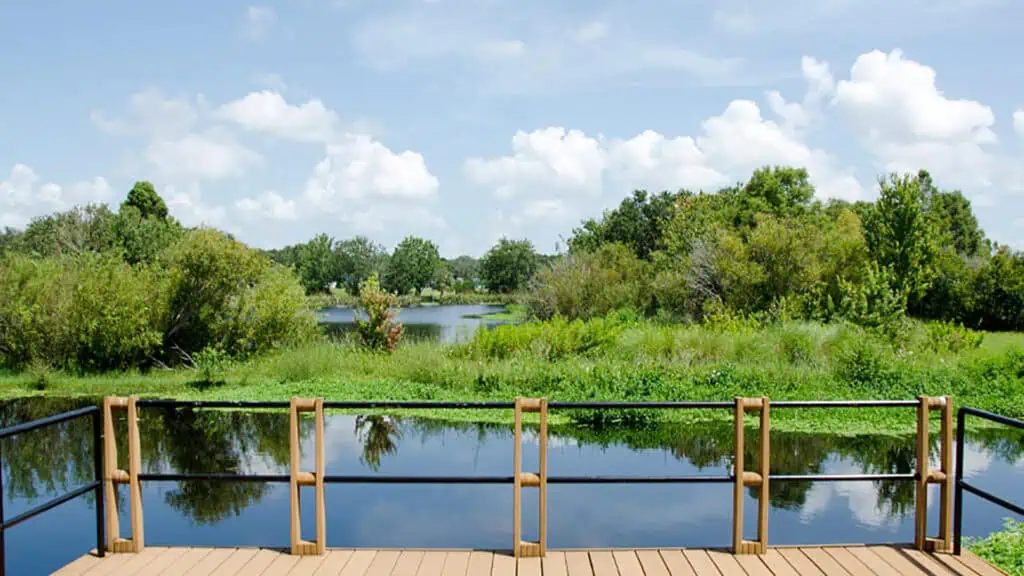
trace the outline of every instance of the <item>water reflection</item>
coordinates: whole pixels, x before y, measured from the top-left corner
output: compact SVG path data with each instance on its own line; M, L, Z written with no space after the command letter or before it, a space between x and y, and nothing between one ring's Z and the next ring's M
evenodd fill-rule
M360 484L328 487L330 546L382 546L501 547L510 536L511 489L506 486L425 486ZM597 546L723 545L731 520L731 486L650 485L560 486L550 487L549 526L552 547ZM509 475L512 461L512 433L508 426L448 422L410 417L328 414L325 433L328 474L443 475ZM251 412L148 408L141 411L140 426L143 467L148 472L288 473L288 415L283 412ZM554 475L668 475L729 473L734 446L730 424L694 426L666 425L635 428L590 426L552 427L549 436L549 474ZM155 544L198 545L279 545L286 540L287 488L277 483L198 482L147 482L144 487L147 534ZM773 482L770 489L773 544L802 543L903 541L912 537L913 482L878 481L833 483ZM0 442L7 517L93 480L91 423L88 417ZM913 437L869 436L852 437L772 433L772 474L910 473L914 469ZM971 435L964 473L979 476L981 486L1010 497L1024 478L1024 434L985 430ZM0 425L4 426L79 407L89 401L22 401L0 405ZM998 528L1005 513L973 502L965 518L968 534ZM91 504L91 496L31 521L38 531L55 531ZM304 469L313 468L313 420L306 417L301 424ZM536 436L528 428L524 448L524 469L537 460ZM757 440L750 435L744 454L751 468L757 467ZM124 421L118 425L120 467L127 468ZM525 526L535 522L535 501L527 492L524 507ZM747 500L756 500L756 489L748 490Z
M507 310L504 306L494 305L439 305L402 308L396 318L405 326L404 338L411 340L424 340L449 343L467 338L480 328L491 328L504 322L483 319L479 316ZM321 309L319 316L321 324L326 327L328 334L335 339L344 339L354 330L353 309L344 307Z

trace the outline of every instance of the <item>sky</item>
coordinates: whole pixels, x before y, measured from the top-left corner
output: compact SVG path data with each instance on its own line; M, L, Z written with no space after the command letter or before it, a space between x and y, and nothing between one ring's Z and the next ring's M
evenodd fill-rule
M940 187L964 191L989 238L1024 249L1024 69L1019 65L1024 4L1014 0L282 0L254 4L232 0L168 2L49 0L0 4L0 226L22 227L34 217L90 202L120 203L136 180L151 180L183 224L221 227L252 246L270 248L304 241L320 231L338 239L364 234L390 248L409 233L434 240L444 256L481 255L501 237L530 239L542 253L562 249L574 226L616 205L634 189L710 191L745 180L760 165L806 166L820 198L869 199L877 197L877 178L885 172L928 169Z

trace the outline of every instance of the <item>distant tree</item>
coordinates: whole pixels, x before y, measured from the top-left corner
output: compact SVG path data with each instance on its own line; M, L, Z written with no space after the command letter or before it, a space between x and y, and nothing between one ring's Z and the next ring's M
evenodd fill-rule
M386 248L364 236L356 236L356 237L335 243L334 250L338 264L339 278L349 293L358 296L360 285L374 273L381 277L384 273L388 259Z
M537 257L532 244L529 240L509 240L504 237L482 257L480 264L480 273L482 281L490 291L504 293L512 292L523 288L537 269Z
M27 253L39 256L55 256L75 254L85 252L103 252L111 249L116 243L113 231L114 214L106 204L92 204L84 206L76 206L68 210L33 219L22 234L19 241L20 249Z
M455 285L455 280L449 263L442 259L435 270L434 276L430 282L431 287L437 290L443 294L447 291L451 290Z
M121 207L130 206L137 208L142 218L147 218L154 217L160 219L165 219L168 215L168 209L163 199L156 191L153 185L147 181L137 181L129 192L126 200L122 203Z
M22 237L22 232L16 229L6 226L0 232L0 254L9 251L15 251L19 249Z
M740 188L736 196L736 225L754 225L758 213L767 213L782 217L802 215L807 211L814 196L815 190L809 179L807 169L784 166L773 166L757 169L744 186Z
M389 261L383 285L389 291L404 294L414 291L419 294L430 282L435 277L436 269L440 266L441 260L437 246L431 241L413 236L407 236L396 247Z
M163 251L183 236L184 228L173 217L143 217L139 209L134 205L122 204L121 209L112 222L113 235L117 246L126 262L131 264L152 262Z
M467 255L462 255L448 262L452 275L457 279L461 281L475 281L479 273L479 261Z
M316 235L299 249L297 270L301 282L308 293L324 292L328 290L330 282L334 281L338 275L338 268L333 247L333 239L322 233Z

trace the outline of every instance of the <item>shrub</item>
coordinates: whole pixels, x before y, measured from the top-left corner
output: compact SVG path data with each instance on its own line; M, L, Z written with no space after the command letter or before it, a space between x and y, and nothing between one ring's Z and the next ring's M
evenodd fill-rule
M354 312L355 316L356 329L363 345L373 350L380 350L393 351L396 347L403 334L403 325L394 322L398 311L398 296L381 289L377 274L374 273L360 285L358 305ZM367 315L367 319L363 320L359 315L360 311Z
M927 340L927 347L931 350L939 353L946 352L959 353L965 351L978 349L984 340L984 334L965 328L962 324L958 325L948 323L937 322L927 324L926 328Z

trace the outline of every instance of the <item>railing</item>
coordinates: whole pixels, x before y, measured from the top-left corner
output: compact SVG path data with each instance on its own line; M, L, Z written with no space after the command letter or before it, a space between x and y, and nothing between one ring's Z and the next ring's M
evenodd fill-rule
M102 433L100 411L95 405L6 428L0 430L0 441L17 435L60 424L91 415L93 423L94 481L65 494L50 500L9 519L5 518L3 508L3 475L0 469L0 576L6 574L6 531L28 520L92 491L96 497L96 521L97 553L101 558L104 554L104 502L102 490L103 453L100 449Z
M954 522L954 554L961 554L962 539L963 490L971 493L1018 515L1024 516L1024 508L970 484L963 479L964 451L964 433L966 418L969 415L1024 431L1024 421L1017 420L989 412L969 407L963 407L958 411L957 420L956 447L955 499Z
M952 421L953 405L950 397L921 397L916 400L856 401L790 401L770 402L768 398L737 398L731 402L549 402L545 399L518 399L514 402L333 402L320 399L293 398L288 402L180 401L113 397L104 398L101 410L91 407L0 430L0 439L93 413L97 481L27 512L1 525L5 529L91 490L96 490L97 552L140 552L144 547L141 483L145 481L220 481L290 483L291 552L297 555L322 554L325 547L326 519L325 484L377 483L400 484L512 484L514 489L513 552L515 556L543 556L547 548L546 513L548 484L732 483L734 487L732 548L735 554L764 553L767 549L769 493L770 482L899 481L916 482L915 547L924 550L948 550L952 548ZM451 476L327 475L324 463L324 409L401 410L422 409L514 410L513 476ZM735 427L734 469L727 475L685 475L650 477L624 476L547 476L547 423L549 411L567 409L681 409L732 410ZM290 474L142 473L138 417L139 409L158 408L256 409L288 409L290 417ZM770 409L883 408L917 408L917 472L901 474L786 475L770 474L770 413ZM539 460L537 472L522 472L522 430L524 413L539 414ZM539 488L539 537L537 542L522 542L521 489ZM759 469L755 472L744 470L744 415L750 411L759 415ZM314 472L300 471L299 420L302 412L314 412ZM309 486L315 489L316 539L308 542L300 537L299 488ZM747 486L759 489L757 540L743 540L743 492ZM122 408L127 412L129 470L118 470L113 411ZM927 484L941 484L940 538L927 538ZM929 470L929 413L936 410L942 413L939 446L941 469ZM121 539L115 485L128 483L131 530L130 539ZM977 490L961 482L957 487Z

